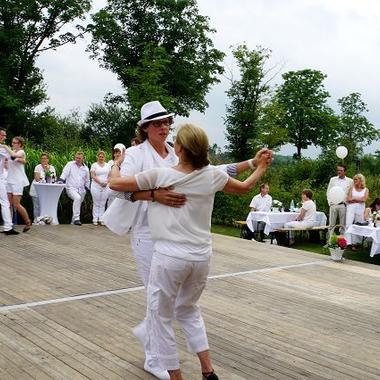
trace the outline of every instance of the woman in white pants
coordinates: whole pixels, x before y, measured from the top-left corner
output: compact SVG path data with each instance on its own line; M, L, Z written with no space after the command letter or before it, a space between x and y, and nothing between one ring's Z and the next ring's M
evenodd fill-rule
M346 218L345 232L347 228L354 223L359 222L364 222L365 203L369 196L369 192L365 184L365 177L361 174L356 174L353 178L353 186L349 189L347 197ZM356 235L352 235L348 233L345 233L345 237L347 241L347 245L355 252L356 248L354 244L358 243L360 238Z
M203 379L217 380L210 359L208 342L204 323L197 303L207 282L212 251L210 228L214 197L216 191L224 191L237 194L248 192L263 174L271 160L271 152L261 155L255 171L243 182L231 178L224 172L218 168L208 165L208 139L204 131L200 128L187 124L179 128L174 146L175 152L179 159L179 163L171 168L156 168L131 176L111 178L110 186L116 190L130 191L149 190L154 201L156 189L174 186L177 192L186 194L187 201L183 207L179 208L168 207L156 202L150 203L148 210L149 227L154 243L154 253L151 265L148 289L147 324L148 334L152 354L157 358L160 368L166 368L171 380L182 380L172 323L175 318L184 330L189 350L199 356Z
M96 225L100 224L103 225L103 214L104 214L109 191L108 190L108 178L110 170L109 164L105 162L105 152L100 150L97 154L97 162L92 164L90 169L91 179L92 179L91 186L91 193L93 201L93 208L92 212L93 216L93 224Z

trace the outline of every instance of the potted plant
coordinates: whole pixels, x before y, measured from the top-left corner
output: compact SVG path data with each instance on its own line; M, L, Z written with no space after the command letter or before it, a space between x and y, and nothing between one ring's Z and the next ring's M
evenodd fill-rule
M340 235L332 234L327 245L327 247L329 250L331 258L334 261L342 261L344 250L347 246L347 242L344 236Z
M281 207L282 207L283 203L278 200L273 200L272 203L272 211L275 212L279 212Z

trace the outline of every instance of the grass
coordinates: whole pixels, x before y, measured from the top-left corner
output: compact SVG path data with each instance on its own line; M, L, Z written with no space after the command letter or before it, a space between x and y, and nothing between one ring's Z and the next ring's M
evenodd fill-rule
M370 246L366 241L363 246L358 247L357 251L352 251L348 249L345 250L344 257L347 259L379 265L380 265L380 254L376 255L372 258L370 256ZM329 254L323 246L324 243L322 242L317 243L308 241L306 237L302 236L297 236L295 243L291 248L325 255ZM232 226L218 225L214 224L211 228L211 232L228 236L236 237L240 238L240 228Z

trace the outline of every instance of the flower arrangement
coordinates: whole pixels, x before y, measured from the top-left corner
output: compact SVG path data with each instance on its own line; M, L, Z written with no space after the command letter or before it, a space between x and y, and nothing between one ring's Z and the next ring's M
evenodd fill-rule
M347 242L344 236L340 235L332 234L327 245L328 248L338 249L337 248L344 250L346 248L347 244Z
M272 203L272 207L279 208L283 206L282 202L281 202L278 200L273 200Z
M44 170L45 178L51 177L52 176L52 172L48 169L46 169Z

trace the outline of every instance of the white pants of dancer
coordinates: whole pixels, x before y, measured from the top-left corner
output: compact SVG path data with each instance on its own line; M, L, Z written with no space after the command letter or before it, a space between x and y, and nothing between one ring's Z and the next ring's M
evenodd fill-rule
M12 224L12 219L10 209L10 204L8 198L6 187L6 181L2 178L0 178L0 199L1 211L3 222L3 229L4 231L8 231L12 229L13 225Z
M85 197L85 192L80 193L77 189L73 188L66 188L66 192L67 194L73 201L72 211L73 211L72 221L80 220L81 205Z
M176 319L183 329L186 339L189 352L198 353L209 349L205 326L199 307L197 303L205 287L210 266L209 261L188 261L171 257L154 252L151 267L148 289L147 312L147 329L152 357L157 359L160 368L170 370L179 369L179 358L177 353L175 335L172 323Z
M352 204L348 204L346 210L347 208L346 217L346 224L345 228L347 231L347 228L351 225L356 222L364 222L364 218L365 204L363 203L354 203ZM348 245L353 244L360 242L361 238L361 237L356 235L352 235L346 232L345 233L345 237Z
M103 221L103 215L105 211L106 204L108 196L108 189L107 187L103 188L99 186L93 185L91 187L91 192L93 203L92 213L93 215L93 222Z

